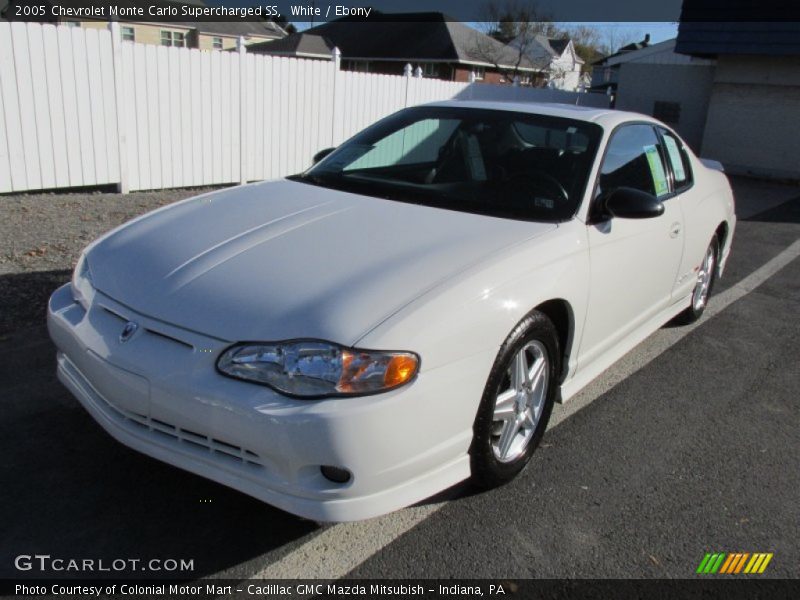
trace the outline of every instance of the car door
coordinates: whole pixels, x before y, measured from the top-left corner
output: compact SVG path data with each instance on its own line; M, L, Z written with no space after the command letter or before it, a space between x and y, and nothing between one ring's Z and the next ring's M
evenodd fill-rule
M675 196L680 204L683 216L683 231L684 249L673 291L673 299L678 300L690 294L696 283L696 268L702 259L710 241L708 232L703 229L708 227L707 219L703 217L703 194L694 184L694 175L684 143L676 134L664 128L658 128L663 145L665 158L670 168L670 177Z
M653 125L646 123L634 123L621 126L612 133L603 156L597 182L595 205L590 208L587 230L590 259L589 306L581 342L580 362L585 366L666 307L670 302L683 250L681 203L672 196L662 145ZM603 196L619 187L629 187L649 193L663 201L665 211L658 217L635 219L607 216L602 209Z

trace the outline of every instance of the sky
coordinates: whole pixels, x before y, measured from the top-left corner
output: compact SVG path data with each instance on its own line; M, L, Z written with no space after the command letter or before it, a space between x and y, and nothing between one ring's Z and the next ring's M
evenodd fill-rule
M577 26L584 25L596 28L602 30L615 29L621 38L638 37L637 41L643 38L648 32L651 36L651 43L656 43L670 39L677 36L678 22L621 22L617 23L595 22L583 22L581 23L558 23L562 26Z

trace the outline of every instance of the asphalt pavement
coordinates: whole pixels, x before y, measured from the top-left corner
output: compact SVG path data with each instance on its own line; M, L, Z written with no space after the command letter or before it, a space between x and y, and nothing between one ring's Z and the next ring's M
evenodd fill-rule
M13 567L16 555L41 553L62 557L194 559L194 571L180 576L243 578L272 573L271 566L281 565L281 574L368 577L692 577L705 552L774 552L765 576L797 578L800 574L800 401L800 259L793 259L752 290L741 291L735 301L682 335L679 328L666 328L628 355L634 365L659 338L674 337L655 358L642 359L635 370L549 430L527 469L512 484L483 494L461 485L415 507L365 523L320 526L287 514L241 494L147 458L112 441L55 379L54 350L43 327L23 328L0 340L0 441L2 445L0 511L0 577L42 576L37 572L20 572ZM714 292L720 297L800 240L800 198L785 202L786 190L780 200L743 203L728 271ZM159 577L165 573L130 573L139 577Z

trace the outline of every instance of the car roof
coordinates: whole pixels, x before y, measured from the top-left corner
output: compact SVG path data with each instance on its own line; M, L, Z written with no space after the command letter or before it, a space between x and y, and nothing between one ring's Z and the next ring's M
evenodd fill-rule
M530 102L477 101L452 100L427 104L427 106L459 107L520 112L566 118L596 123L606 128L612 128L621 123L632 121L645 121L659 123L652 118L642 114L605 108L597 108L558 103Z

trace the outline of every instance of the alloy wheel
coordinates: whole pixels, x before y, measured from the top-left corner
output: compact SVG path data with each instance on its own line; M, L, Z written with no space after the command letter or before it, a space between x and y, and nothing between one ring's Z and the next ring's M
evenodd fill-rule
M542 414L547 394L549 370L549 360L547 350L537 339L529 342L515 354L508 367L507 371L495 400L491 441L493 452L498 461L504 463L512 462L525 453L536 429Z
M704 308L707 302L714 273L716 259L714 245L712 244L707 250L702 263L698 272L697 281L693 294L692 303L695 311L699 311Z

